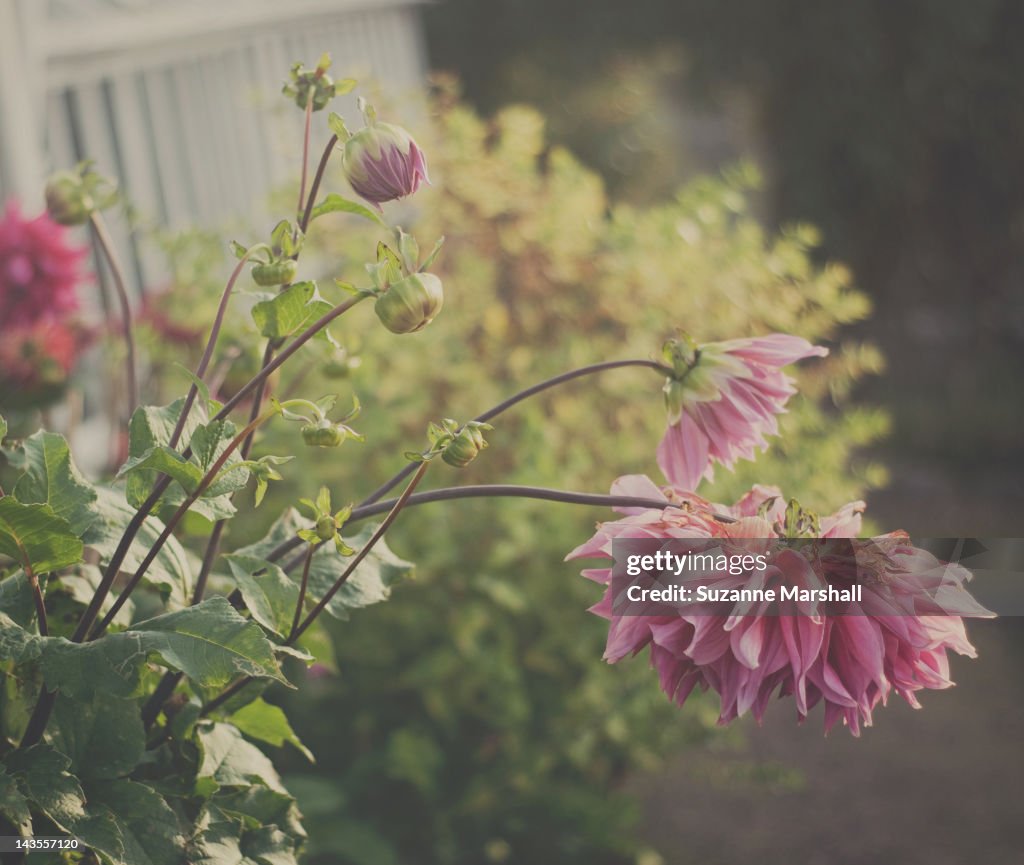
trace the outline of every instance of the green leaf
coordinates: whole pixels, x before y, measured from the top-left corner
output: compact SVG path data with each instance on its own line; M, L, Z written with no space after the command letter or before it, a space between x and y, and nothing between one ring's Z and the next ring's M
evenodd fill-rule
M179 865L183 862L187 838L181 829L177 815L160 794L148 786L126 779L95 782L86 786L89 814L106 817L116 825L121 842L121 854L100 848L117 865Z
M4 437L6 437L8 430L8 426L6 420L0 415L0 441L2 441Z
M23 441L17 450L17 463L13 457L11 462L24 472L11 492L19 502L49 504L56 515L65 519L75 535L80 537L96 517L91 507L97 496L93 488L80 473L72 459L69 447L63 436L55 433L40 431Z
M85 819L84 794L77 780L67 772L71 760L47 744L39 744L26 749L20 749L10 752L5 759L7 771L17 777L20 788L26 797L61 828L70 832L76 824Z
M377 249L377 264L383 268L384 281L388 285L393 284L399 281L403 278L402 259L388 245L382 242L378 242Z
M284 712L280 707L266 702L261 698L250 703L231 715L230 720L242 733L250 738L265 742L276 747L282 747L286 743L290 743L297 749L311 762L315 762L313 755L300 740L292 729Z
M357 202L345 198L332 192L319 204L314 207L311 216L311 222L320 216L330 213L339 212L351 213L360 216L386 228L387 224L380 215L370 208Z
M43 643L43 638L31 633L13 620L5 613L0 612L0 661L12 661L16 664L23 663L34 660L41 654Z
M241 849L246 858L247 862L259 863L259 865L298 865L295 856L295 841L275 826L265 826L259 829L245 833L242 838Z
M328 126L331 132L343 143L352 136L346 125L342 117L336 113L331 112L328 117Z
M316 283L308 281L293 284L270 298L255 305L252 310L252 317L262 336L277 339L288 337L301 331L333 309L333 305L320 296ZM332 342L327 333L327 329L322 329L317 336Z
M281 673L274 647L257 624L244 618L221 596L182 610L165 614L138 624L133 629L104 636L85 644L74 643L62 638L49 638L42 643L43 676L48 686L76 699L91 700L97 694L125 697L133 696L138 688L142 663L149 658L184 673L201 687L214 689L223 687L239 675L273 679L288 684ZM38 652L30 642L22 650L19 633L0 628L0 642L7 635L15 651Z
M352 78L344 78L335 81L335 96L347 94L352 91L357 85L357 80Z
M204 688L221 688L240 675L274 679L288 685L281 672L271 643L257 624L241 616L224 597L214 597L192 607L160 616L138 624L130 633L139 635L147 653L156 653L165 665L180 670Z
M201 751L200 765L197 774L197 794L208 795L223 787L248 787L255 783L262 784L280 793L286 793L277 773L268 757L255 746L245 740L239 730L229 723L203 723L197 727L197 738Z
M437 241L425 260L419 265L419 269L421 272L429 269L440 252L445 242L445 237L441 236Z
M127 526L136 512L116 491L104 487L96 487L98 498L94 505L98 518L83 537L84 544L98 553L103 566L109 562ZM188 605L192 590L192 568L184 549L176 538L170 536L144 575L144 581L158 588L173 608ZM134 573L164 528L164 524L156 517L150 517L145 520L122 565L122 571Z
M129 425L129 458L139 458L155 447L169 446L172 434L185 402L183 397L166 406L140 406L133 412ZM139 471L128 476L126 486L126 496L129 503L137 507L148 497L158 479L158 473L151 471ZM194 406L185 425L177 447L184 448L190 439L192 432L204 417L200 406Z
M131 473L144 471L149 475L157 471L168 475L190 494L196 490L204 474L198 465L186 459L178 452L166 446L160 445L149 449L138 456L129 458L119 469L117 477L131 477Z
M191 370L187 367L176 361L171 364L185 375L192 385L196 387L197 393L201 398L208 411L219 411L223 404L212 398L207 384Z
M7 773L4 767L0 766L0 813L10 821L21 833L26 834L31 828L31 818L28 803L18 786L15 778Z
M388 547L384 540L380 540L333 597L324 610L337 619L347 619L350 610L362 608L389 599L392 585L400 580L409 577L414 569L413 564L396 556ZM314 553L309 575L309 594L313 601L323 596L335 582L347 566L347 560L338 554L331 545L325 544ZM359 533L346 539L349 545L356 550L361 549L376 530L376 525L365 525Z
M82 779L110 779L131 773L145 752L145 732L135 700L113 698L105 695L89 701L72 698L62 692L57 699L47 733L48 742L70 759L69 770Z
M180 399L166 406L141 406L134 412L129 427L129 459L119 472L127 476L125 495L130 504L137 507L147 499L159 477L157 469L168 472L185 490L194 490L203 474L196 463L185 460L179 452L169 447L171 436L185 400ZM211 521L233 516L236 508L215 488L206 490L202 499L193 505L191 511ZM205 420L206 414L203 406L194 404L177 447L183 451L191 443L192 435ZM171 487L162 500L163 504L178 505L184 498L184 490ZM154 450L161 450L161 455L152 456ZM144 464L146 459L152 459L155 464ZM237 477L232 477L230 482L237 483Z
M23 504L11 496L0 498L0 554L5 555L19 562L23 568L30 568L39 574L56 570L79 561L82 557L83 545L66 520L56 515L51 507L45 504Z
M237 433L235 425L229 420L217 420L198 426L193 433L190 444L193 450L193 456L200 467L203 476L212 468L214 463L225 451ZM216 497L233 493L245 486L249 476L249 470L240 464L242 460L236 449L227 459L219 474L203 493L203 497Z
M347 619L349 610L361 608L387 599L394 583L411 575L415 565L398 557L380 540L328 604L326 611L336 618ZM281 514L262 540L238 550L235 555L263 559L275 548L304 530L309 523L292 507ZM314 553L309 576L309 597L313 603L330 588L347 566L346 558L340 557L331 545L323 545ZM376 525L367 525L357 535L346 538L348 545L359 551L376 529ZM298 581L300 574L291 574L290 579Z
M296 865L295 852L297 841L274 826L264 826L247 831L244 827L250 822L245 820L242 826L232 814L210 804L201 813L197 823L199 829L189 847L188 858L189 865Z
M273 824L278 826L295 838L305 838L306 834L300 822L301 816L292 796L271 789L262 785L258 784L243 788L226 788L215 795L212 801L219 809L229 816L239 818L247 829L257 829L265 825Z
M132 630L108 635L86 643L75 643L63 638L49 638L44 641L42 649L42 670L47 686L75 700L92 701L97 695L122 698L133 696L139 687L141 668L147 653L140 635Z
M278 566L260 558L238 555L226 556L237 585L253 618L270 631L281 636L286 636L292 624L294 612L298 599L298 585Z
M20 570L0 582L0 611L4 612L15 622L24 627L30 626L34 619L36 611L31 587L24 571Z

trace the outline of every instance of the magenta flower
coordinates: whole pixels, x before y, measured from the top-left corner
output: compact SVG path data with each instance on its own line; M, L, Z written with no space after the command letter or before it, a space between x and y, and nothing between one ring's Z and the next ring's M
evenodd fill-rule
M868 568L872 577L864 582L862 601L833 616L826 607L809 608L793 600L770 616L748 604L733 606L729 615L715 615L692 604L677 605L678 612L652 615L621 615L614 610L610 567L583 570L583 575L607 587L602 598L591 611L611 621L604 659L614 662L648 647L664 693L681 706L696 687L719 694L721 725L750 711L760 723L771 696L792 697L801 723L816 704L823 703L826 733L841 720L855 736L872 723L873 710L895 692L917 708L916 691L950 687L948 649L975 658L976 652L967 638L962 616L991 616L963 588L971 574L961 567L942 563L897 532L860 544L871 553L867 563L858 556L857 569L862 576ZM843 582L842 566L851 559L806 557L788 546L769 546L767 539L781 535L786 504L776 488L756 487L733 507L716 506L678 488L659 489L645 476L621 477L612 487L613 494L665 499L665 509L623 508L623 518L600 525L595 535L566 558L611 557L614 538L717 538L747 551L753 546L769 551L769 567L757 577L765 583L816 588ZM820 537L836 538L856 536L864 503L856 502L819 521ZM725 571L699 574L702 585L736 588L737 577ZM738 521L728 525L713 518L712 511L732 515Z
M396 125L378 122L373 122L349 138L344 147L343 158L343 170L350 184L359 195L379 209L380 204L414 194L423 181L429 183L425 155L407 131Z
M687 339L673 340L666 345L665 354L675 372L665 383L665 396L669 417L669 425L657 451L658 464L671 484L687 490L695 490L702 477L713 479L713 461L730 468L738 458L754 459L756 447L763 450L768 446L764 436L778 434L776 415L782 413L789 397L795 393L791 379L781 372L781 367L807 357L827 355L827 348L812 345L802 338L781 334L698 345Z
M92 334L75 323L38 322L32 325L3 328L0 334L0 408L19 408L44 405L58 398L66 385L70 374L82 352L92 339Z
M44 214L31 220L23 218L15 202L9 202L0 220L0 327L8 328L63 321L78 305L76 289L84 278L79 268L87 250L68 244L67 231Z

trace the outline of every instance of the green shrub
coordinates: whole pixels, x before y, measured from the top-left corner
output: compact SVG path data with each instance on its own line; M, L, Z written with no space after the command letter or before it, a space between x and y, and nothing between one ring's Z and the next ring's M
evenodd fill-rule
M338 667L289 706L298 731L321 758L316 774L290 778L308 817L314 861L364 863L627 862L638 856L630 801L608 793L632 770L657 765L681 747L700 742L716 713L701 701L680 711L669 705L640 661L611 668L599 663L606 626L586 611L599 592L561 559L606 513L532 502L485 500L419 508L401 517L391 546L418 564L418 581L398 589L400 602L371 608L331 631ZM351 384L365 406L359 425L369 439L359 464L342 460L329 482L338 500L359 500L400 465L396 455L419 443L424 422L439 412L465 420L523 386L570 368L603 360L654 355L651 333L667 336L678 326L702 341L778 330L830 343L832 356L798 371L801 392L782 421L782 436L757 464L756 480L796 491L807 506L831 510L885 480L883 468L858 458L855 451L885 432L881 413L849 403L853 382L882 366L874 347L838 340L843 326L866 317L870 308L841 265L815 266L816 231L803 224L769 235L749 212L758 173L745 164L718 178L698 178L665 203L644 209L608 202L600 179L563 150L547 146L543 118L528 107L507 108L488 123L442 92L427 149L434 188L421 192L405 226L422 237L448 237L436 270L445 282L449 305L406 351L389 351L382 328L338 328L345 347L366 352ZM659 380L644 371L620 370L537 397L498 419L489 450L460 477L437 471L434 484L555 480L565 488L602 492L620 474L644 472L658 478L653 451L664 425ZM340 218L332 230L326 220L309 239L336 275L366 242L368 230ZM731 475L722 471L706 495L729 502L756 479L750 463Z

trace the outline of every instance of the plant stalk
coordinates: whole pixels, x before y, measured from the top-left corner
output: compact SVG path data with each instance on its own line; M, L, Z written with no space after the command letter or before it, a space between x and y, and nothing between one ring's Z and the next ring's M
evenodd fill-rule
M474 418L478 422L487 422L518 403L546 390L578 378L614 369L629 367L644 367L653 369L665 375L671 374L670 368L654 361L641 359L624 360L604 362L590 365L563 373L538 383L515 394ZM406 466L374 491L361 502L361 506L372 504L380 499L412 473L415 465L411 464Z

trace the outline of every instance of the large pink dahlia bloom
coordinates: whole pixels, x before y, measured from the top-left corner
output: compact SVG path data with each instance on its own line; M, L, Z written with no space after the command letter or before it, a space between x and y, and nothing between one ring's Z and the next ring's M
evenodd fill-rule
M76 288L84 280L80 269L86 250L68 243L67 230L45 215L30 219L24 219L15 203L9 202L0 220L0 328L21 327L62 321L77 308Z
M801 723L816 704L823 703L825 732L841 721L856 735L872 722L873 709L895 692L917 708L916 691L950 687L948 649L975 658L976 652L967 638L962 616L991 616L963 588L971 574L961 567L940 562L925 551L914 547L903 532L879 537L869 548L875 558L857 565L862 577L869 570L860 605L845 606L843 615L832 615L823 607L810 609L795 601L767 616L747 604L737 604L727 616L705 612L696 605L679 605L676 612L660 607L657 615L621 615L615 610L609 566L584 570L582 574L606 587L603 598L591 611L611 621L604 659L612 663L649 647L651 662L668 697L682 706L695 687L714 690L720 697L720 723L725 724L750 710L760 723L772 695L793 698ZM753 543L770 552L768 569L758 577L765 582L819 588L844 580L841 570L782 545L770 546L767 540L781 535L787 506L777 488L756 486L733 507L714 505L675 487L658 488L645 476L628 476L615 481L612 494L665 499L665 509L623 508L623 518L600 524L595 536L569 554L568 558L611 558L613 538L717 538L747 548ZM860 530L863 503L855 502L819 522L819 536L826 538L855 537ZM702 584L736 588L738 579L726 572L700 574ZM714 514L729 515L737 521L723 524Z
M664 385L670 424L657 450L658 465L671 483L685 490L695 490L702 477L713 478L712 462L718 462L728 468L739 458L754 459L756 447L763 450L768 446L764 436L778 434L777 415L784 411L786 402L796 392L791 379L781 371L782 367L807 357L827 355L827 348L813 345L800 337L778 334L697 345L687 340L673 340L666 347L666 358L676 370Z

